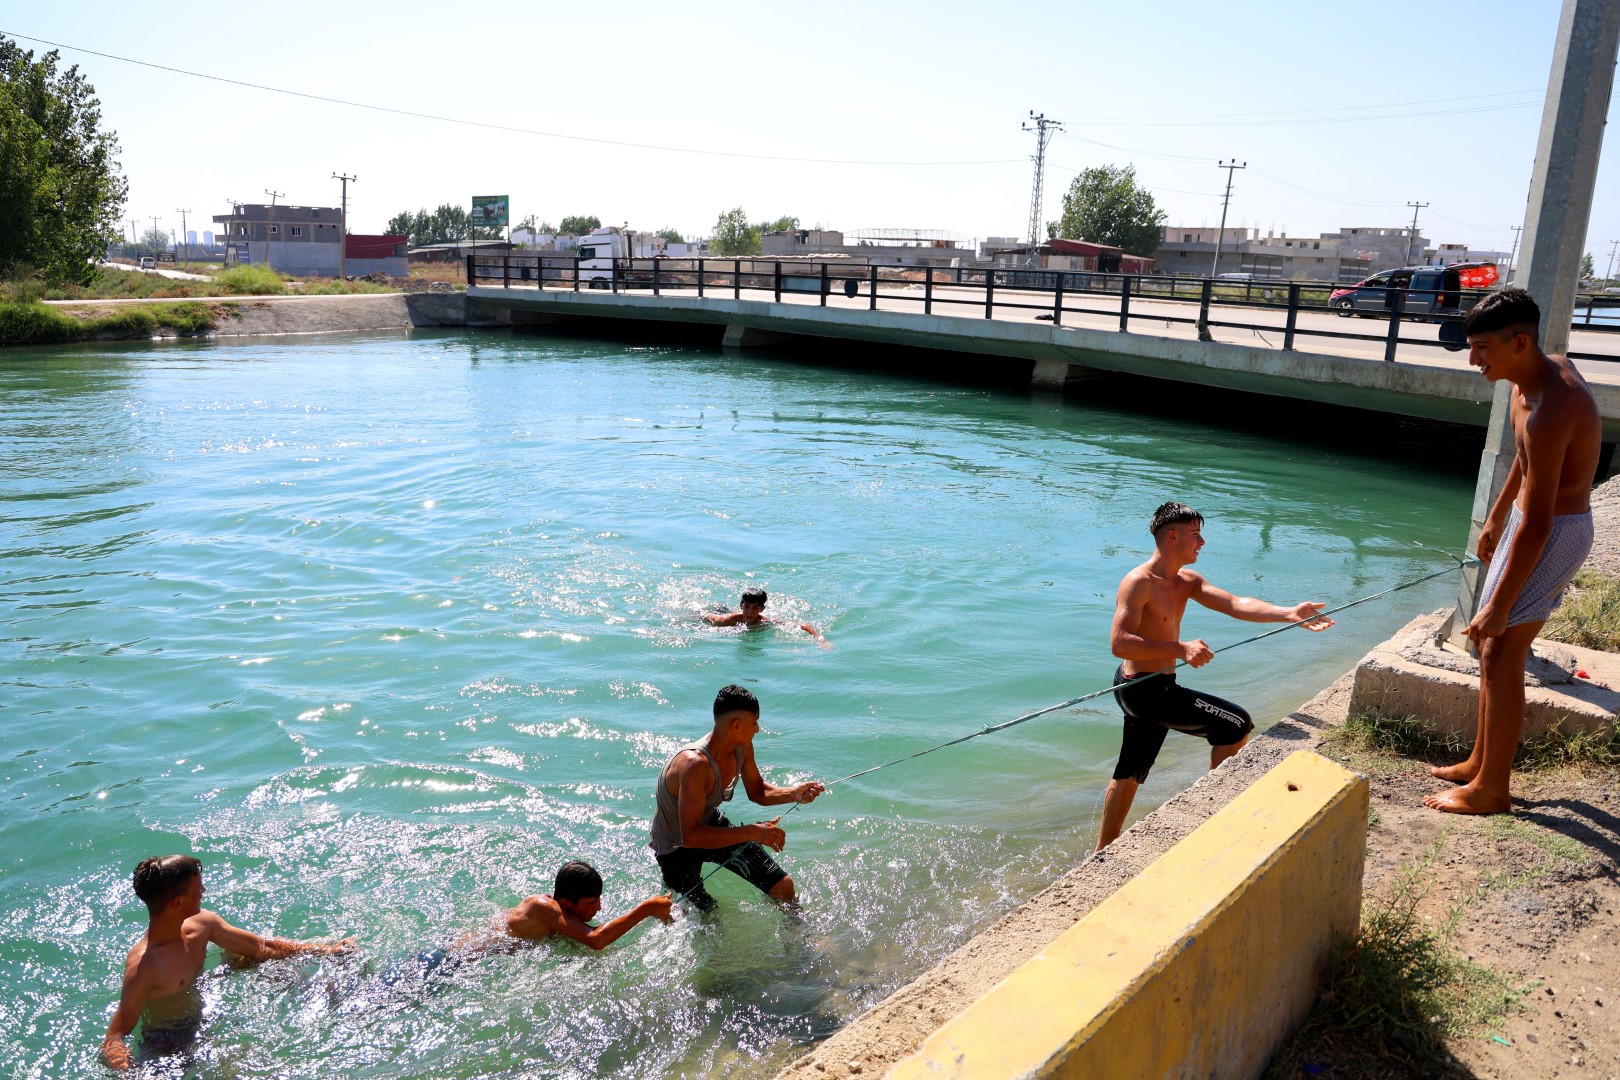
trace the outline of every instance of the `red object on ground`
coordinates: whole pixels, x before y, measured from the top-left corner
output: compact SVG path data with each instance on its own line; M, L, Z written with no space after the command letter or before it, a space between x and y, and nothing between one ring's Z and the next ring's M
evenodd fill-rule
M1583 670L1578 670L1574 673L1576 678L1587 679L1591 678L1587 672Z

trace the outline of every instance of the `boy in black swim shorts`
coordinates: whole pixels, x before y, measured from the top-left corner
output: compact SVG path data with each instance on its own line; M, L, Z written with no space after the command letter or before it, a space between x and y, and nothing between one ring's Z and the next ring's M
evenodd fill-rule
M1166 502L1157 509L1149 525L1157 547L1151 559L1129 572L1120 584L1111 633L1111 651L1123 661L1115 676L1115 693L1125 717L1120 759L1106 792L1097 851L1118 837L1138 787L1147 777L1169 729L1205 738L1211 745L1211 770L1239 751L1254 725L1241 707L1220 698L1178 685L1173 671L1179 661L1198 668L1212 660L1213 652L1203 640L1179 641L1181 621L1188 599L1240 620L1256 622L1299 622L1315 632L1329 628L1334 620L1317 615L1325 605L1308 601L1287 608L1248 597L1238 597L1214 586L1189 568L1203 545L1201 514L1179 502Z

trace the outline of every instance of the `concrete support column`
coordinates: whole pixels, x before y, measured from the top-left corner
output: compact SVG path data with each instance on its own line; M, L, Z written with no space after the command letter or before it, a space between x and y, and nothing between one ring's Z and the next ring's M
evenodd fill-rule
M1522 257L1513 283L1530 291L1542 309L1541 345L1550 355L1567 351L1573 310L1620 37L1620 0L1563 0L1523 231ZM1510 418L1511 384L1497 383L1471 514L1468 549L1473 552L1488 514L1504 484L1515 453ZM1474 616L1484 575L1477 569L1464 572L1453 630L1453 641Z
M1044 358L1035 360L1031 375L1030 386L1032 390L1044 392L1062 393L1080 383L1099 378L1101 373L1093 369L1056 359Z
M792 340L790 335L767 331L736 324L727 324L721 344L723 348L746 348L782 345Z

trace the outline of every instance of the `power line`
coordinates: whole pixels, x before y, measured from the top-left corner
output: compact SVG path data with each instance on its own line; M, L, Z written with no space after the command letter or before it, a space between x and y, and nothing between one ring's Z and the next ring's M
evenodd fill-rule
M1213 262L1210 277L1217 277L1225 225L1235 171L1241 169L1246 169L1246 162L1240 163L1234 160L1218 162L1218 167L1228 170L1228 177L1223 198L1220 226L1217 232ZM1202 327L1200 336L1207 339L1208 330Z
M1094 126L1117 127L1127 126L1136 127L1228 127L1281 126L1391 120L1505 111L1540 107L1541 101L1520 102L1462 108L1348 116L1332 116L1296 119L1240 120L1220 122L1197 120L1115 122L1086 120L1076 122Z
M727 158L819 164L912 167L945 167L1014 164L1024 159L1001 159L946 161L921 161L838 159L756 154L642 143L567 134L419 112L259 84L149 62L61 43L0 29L0 34L41 44L181 75L310 100L408 117L519 134L636 149Z
M1044 174L1046 149L1053 134L1061 129L1060 123L1030 111L1029 116L1035 126L1026 123L1022 125L1022 131L1035 133L1037 137L1037 150L1033 158L1035 167L1030 209L1029 229L1030 243L1026 264L1029 269L1039 269L1039 253L1041 220L1044 215Z
M1409 202L1405 204L1413 208L1413 216L1411 228L1411 238L1409 242L1407 261L1410 266L1414 258L1413 249L1416 245L1417 239L1417 222L1419 210L1430 205L1425 202Z
M1408 107L1420 105L1479 100L1542 93L1540 88L1467 96L1337 107L1322 107L1306 109L1212 114L1194 114L1135 117L1075 118L1064 122L1073 123L1128 123L1179 120L1192 121L1218 119L1235 119L1255 117L1270 117Z

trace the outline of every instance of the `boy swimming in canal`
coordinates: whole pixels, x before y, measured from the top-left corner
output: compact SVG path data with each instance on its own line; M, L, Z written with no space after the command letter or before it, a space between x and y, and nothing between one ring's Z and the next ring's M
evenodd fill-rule
M332 943L303 942L263 937L230 925L218 915L199 906L204 891L199 860L188 856L175 855L145 859L135 868L132 887L149 911L149 927L128 954L118 1006L102 1043L102 1059L111 1069L129 1069L134 1062L124 1041L145 1016L145 1044L159 1044L165 1052L179 1049L193 1037L201 1018L201 1002L193 987L203 968L210 942L250 963L302 954L330 954L348 952L354 947L351 938Z
M745 626L750 628L780 625L763 613L768 600L767 591L757 588L749 588L742 593L738 611L720 613L712 612L703 614L704 620L714 626ZM805 622L798 622L798 628L819 641L826 641L813 625Z
M627 912L598 927L591 925L600 910L605 885L599 873L588 863L576 860L565 863L557 872L551 894L531 895L503 913L498 927L466 934L452 945L423 949L409 965L394 963L382 979L391 987L411 975L424 978L447 975L465 962L489 954L507 952L528 943L536 943L560 936L599 951L608 947L641 922L652 917L669 924L672 920L672 901L668 895L656 895L643 900Z
M1149 524L1157 549L1150 559L1127 573L1119 587L1110 640L1113 654L1122 661L1115 674L1115 695L1125 716L1120 757L1106 793L1097 851L1118 837L1137 790L1146 779L1169 729L1205 738L1211 746L1210 766L1212 770L1243 747L1253 726L1248 713L1231 702L1178 684L1174 672L1178 660L1198 669L1215 655L1203 640L1179 641L1182 619L1188 600L1237 619L1254 622L1298 622L1314 632L1334 626L1333 619L1317 616L1325 604L1306 601L1288 608L1225 592L1189 568L1203 546L1201 514L1180 502L1167 502L1158 507Z

